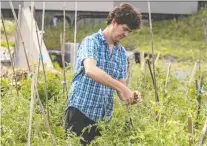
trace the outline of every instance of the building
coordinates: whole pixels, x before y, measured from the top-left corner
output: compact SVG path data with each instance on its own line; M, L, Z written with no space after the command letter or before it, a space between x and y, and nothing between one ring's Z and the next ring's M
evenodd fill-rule
M151 0L150 2L151 8L152 18L158 20L163 19L174 18L178 18L195 13L203 7L207 8L207 1L195 1L191 0L185 1L173 0L175 1L162 0L156 1L158 0ZM77 22L78 26L83 26L86 24L104 23L105 19L107 16L109 11L111 11L115 6L121 2L121 0L110 1L96 0L77 0ZM63 9L65 4L66 16L66 22L70 25L74 25L75 21L75 17L76 3L74 0L69 0L64 3L64 1L50 0L44 0L45 4L45 23L51 25L55 25L63 20ZM130 1L131 4L138 8L142 14L144 19L148 19L148 5L147 0L137 0L135 1ZM41 21L43 5L43 2L37 1L36 0L35 4L35 18L37 21ZM5 17L9 18L13 18L12 14L10 9L9 0L5 0L2 4L2 12ZM31 6L31 2L25 1L21 1L13 0L13 4L16 11L18 13L19 6L24 7Z

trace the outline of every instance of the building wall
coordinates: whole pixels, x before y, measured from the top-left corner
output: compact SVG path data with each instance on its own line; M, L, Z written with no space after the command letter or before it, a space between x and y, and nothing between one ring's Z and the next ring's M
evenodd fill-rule
M94 1L86 1L82 0L77 3L77 10L80 11L90 11L103 12L107 12L112 10L114 5L114 2L110 1L105 1L105 2L102 0L97 0L93 2ZM75 11L75 1L70 1L62 2L64 1L57 2L57 0L53 2L53 0L44 0L46 7L47 10L63 10L63 9L65 5L65 9L69 11ZM35 2L35 8L38 10L42 9L43 2ZM24 2L24 6L30 6L31 4L31 2Z
M109 11L113 10L114 6L115 6L122 2L119 0L112 1L94 0L90 0L90 2L87 0L82 0L77 3L77 11L78 9L77 15L78 25L83 26L87 24L104 23ZM152 19L157 20L161 20L171 18L177 18L197 12L198 8L198 1L175 1L177 0L172 1L160 0L159 1L155 0L151 0L150 4L151 6ZM44 0L45 4L45 10L46 8L45 16L47 24L51 25L55 17L63 17L63 9L65 5L66 17L68 17L70 25L73 25L75 20L75 0L70 0L64 3L63 1L57 2L57 0ZM143 16L143 19L148 19L148 6L147 1L135 0L137 1L127 1L139 9ZM43 2L35 2L35 8L36 12L35 17L38 22L41 22L42 12L43 6ZM10 9L9 2L2 2L3 14L6 18L7 17L13 18L13 16ZM17 11L19 4L23 7L31 6L31 2L27 1L21 2L17 2L13 0L13 4ZM5 0L8 1L10 0Z
M94 12L80 11L78 12L77 13L77 23L79 27L82 27L88 24L101 24L105 23L108 13L109 12ZM54 17L64 18L63 17L63 11L54 11L52 10L48 11L48 9L45 13L45 25L53 25L53 21ZM71 20L69 20L69 25L74 25L75 21L75 12L73 11L67 11L66 13L66 17ZM35 20L39 22L43 21L42 20L42 10L36 10L35 16Z
M24 2L22 1L12 0L12 2L14 9L18 9L19 5L23 6L24 4ZM2 9L10 9L10 7L9 0L5 0L1 2Z
M156 1L151 0L150 5L151 9L151 13L162 14L192 14L196 12L197 12L198 8L198 2L196 1L165 1ZM136 7L140 10L140 12L144 13L148 13L148 4L147 2L139 1L138 0L134 2L127 2L129 3ZM115 5L115 6L122 2L120 2L116 0Z

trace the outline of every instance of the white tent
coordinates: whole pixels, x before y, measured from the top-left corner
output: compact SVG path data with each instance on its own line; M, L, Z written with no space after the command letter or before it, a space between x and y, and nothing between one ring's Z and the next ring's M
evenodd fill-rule
M38 62L40 56L39 49L38 38L40 43L41 41L41 35L39 30L36 30L35 21L34 17L33 19L33 23L31 26L31 12L28 6L24 8L23 7L20 13L19 22L23 38L30 66L31 65L33 65ZM23 45L19 35L17 34L15 50L16 53L14 54L16 55L14 60L16 68L25 68L26 70L27 66L26 57L25 57ZM53 65L43 40L42 45L42 50L43 62L49 67L53 67ZM32 41L32 42L30 46L30 37ZM37 36L37 31L38 33L39 39ZM32 29L32 34L31 32Z

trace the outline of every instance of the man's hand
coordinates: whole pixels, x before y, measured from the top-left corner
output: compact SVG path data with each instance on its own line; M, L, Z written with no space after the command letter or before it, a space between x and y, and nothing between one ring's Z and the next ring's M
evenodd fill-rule
M141 93L137 91L134 91L133 94L134 95L132 104L134 104L142 102L141 95Z
M133 98L134 94L133 93L130 89L125 86L125 88L124 88L120 91L118 93L119 96L121 100L122 100L127 104L132 104L133 102Z

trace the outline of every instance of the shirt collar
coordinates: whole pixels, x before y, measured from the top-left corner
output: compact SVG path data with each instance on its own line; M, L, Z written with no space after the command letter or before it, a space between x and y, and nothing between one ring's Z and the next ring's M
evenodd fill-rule
M100 39L105 42L106 41L106 37L104 35L102 30L101 29L98 31L99 37Z
M103 42L106 42L106 37L104 35L102 30L101 29L98 31L99 37ZM114 46L115 44L115 48L119 48L120 44L119 46L119 42L115 42Z

